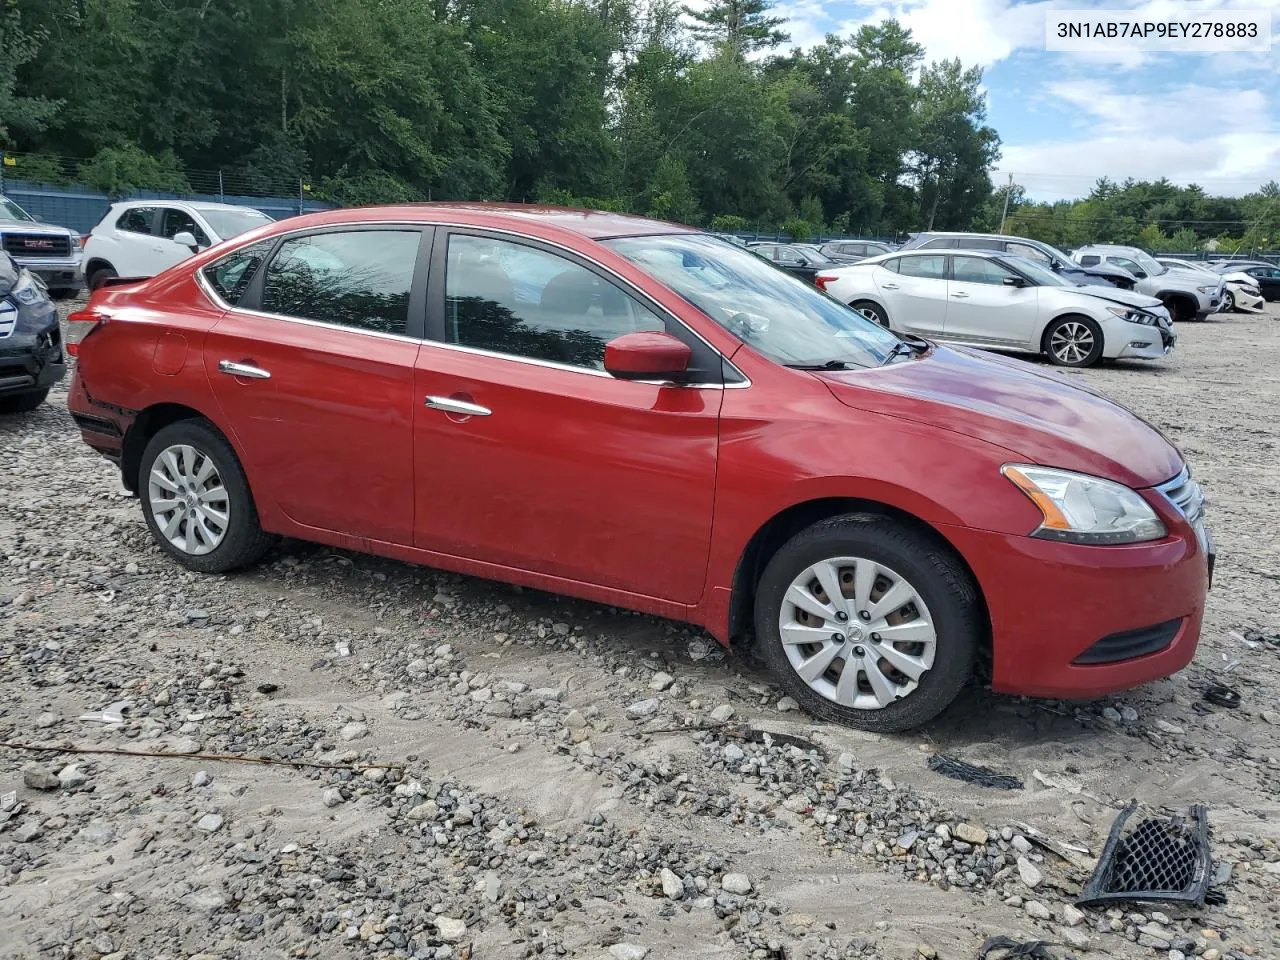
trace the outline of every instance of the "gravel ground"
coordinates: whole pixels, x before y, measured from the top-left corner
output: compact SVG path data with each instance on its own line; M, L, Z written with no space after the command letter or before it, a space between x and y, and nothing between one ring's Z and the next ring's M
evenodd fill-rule
M1147 416L1182 447L1208 492L1220 560L1199 655L1181 675L1099 703L1029 702L971 689L943 718L911 736L876 736L808 720L753 666L689 627L588 604L305 544L286 543L258 568L232 578L186 574L152 546L136 502L121 495L114 468L79 441L59 390L40 411L0 423L0 733L0 956L36 958L465 957L702 958L971 958L988 935L1051 940L1058 956L1273 958L1280 940L1280 456L1280 308L1270 315L1184 325L1177 353L1162 364L1116 363L1078 375ZM1171 905L1080 911L1070 906L1092 865L1084 853L1066 860L1033 841L1037 834L1099 853L1115 813L1132 797L1161 812L1208 804L1223 904L1186 911ZM1025 789L1001 792L943 778L926 767L935 751L987 765L1025 780ZM1244 697L1236 711L1202 704L1205 685L1230 682Z

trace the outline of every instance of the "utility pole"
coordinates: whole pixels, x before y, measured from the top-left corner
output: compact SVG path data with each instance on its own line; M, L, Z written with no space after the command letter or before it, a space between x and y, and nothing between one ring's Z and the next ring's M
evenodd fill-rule
M1007 215L1013 184L1013 176L1011 172L1008 176L1008 181L1004 203L999 233L1004 234Z

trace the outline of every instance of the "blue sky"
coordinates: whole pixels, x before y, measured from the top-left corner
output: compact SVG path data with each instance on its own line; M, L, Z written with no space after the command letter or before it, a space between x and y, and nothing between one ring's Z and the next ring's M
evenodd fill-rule
M991 124L1003 137L1002 157L993 176L1002 183L1009 172L1036 200L1085 195L1097 177L1154 179L1164 175L1178 183L1198 182L1210 193L1235 195L1248 192L1269 179L1280 179L1280 36L1269 53L1062 53L1045 51L1045 14L1048 9L1131 9L1140 21L1197 11L1272 10L1273 31L1280 31L1280 0L824 0L778 0L775 12L788 18L792 42L808 48L830 31L846 37L861 24L895 16L913 31L929 59L958 57L967 65L983 66Z

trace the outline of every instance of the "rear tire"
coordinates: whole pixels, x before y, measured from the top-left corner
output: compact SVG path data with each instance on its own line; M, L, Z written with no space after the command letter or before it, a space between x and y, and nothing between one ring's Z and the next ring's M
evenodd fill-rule
M36 410L48 398L49 388L4 397L0 397L0 414L9 414L30 412Z
M148 527L159 546L183 566L202 573L224 573L256 563L271 548L276 538L261 529L249 485L235 452L219 431L207 420L197 419L176 422L159 430L148 442L141 459L136 486Z
M890 328L890 323L886 312L883 307L873 301L865 300L854 301L850 306L886 329Z
M117 272L111 266L99 266L92 271L88 278L87 284L90 291L94 291L100 288L105 281L118 276Z
M984 628L979 595L967 570L949 550L931 537L893 519L875 514L853 513L822 521L796 534L770 559L756 591L754 618L759 652L783 690L812 715L861 729L888 732L906 731L934 718L953 701L971 675ZM838 602L828 603L822 582L840 590ZM816 673L808 680L797 671L807 669ZM828 608L833 614L813 614Z
M1104 346L1103 334L1097 323L1088 317L1077 315L1070 315L1054 319L1046 328L1042 340L1042 349L1052 363L1069 368L1082 368L1094 365L1101 359Z

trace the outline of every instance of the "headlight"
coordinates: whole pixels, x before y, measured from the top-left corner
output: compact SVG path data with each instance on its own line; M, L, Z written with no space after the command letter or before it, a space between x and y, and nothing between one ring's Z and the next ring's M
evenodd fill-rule
M1122 306L1108 306L1106 309L1115 316L1127 322L1130 322L1154 326L1158 322L1155 316L1133 308L1126 308Z
M1201 294L1213 294L1219 292L1220 287L1212 285L1207 286L1201 286L1197 288Z
M28 305L39 302L44 296L42 285L33 279L33 275L28 272L24 271L18 282L11 291L9 295L19 303Z
M1030 535L1038 538L1082 544L1104 545L1133 543L1159 539L1167 535L1165 526L1149 504L1135 491L1123 485L1099 478L1067 471L1030 465L1005 465L1001 472L1034 502L1043 515L1043 523Z

